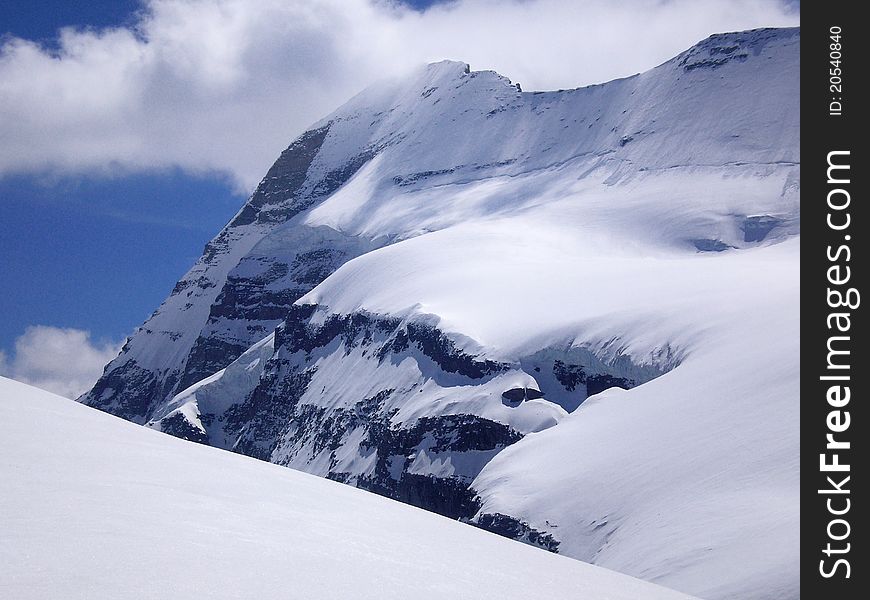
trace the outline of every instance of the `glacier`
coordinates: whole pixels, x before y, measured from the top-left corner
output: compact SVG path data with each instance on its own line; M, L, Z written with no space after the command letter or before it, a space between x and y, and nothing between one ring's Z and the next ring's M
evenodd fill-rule
M427 65L411 77L377 83L313 126L284 151L247 202L148 321L134 334L82 402L153 429L350 484L595 564L705 598L792 598L797 596L799 363L800 156L799 29L766 29L714 35L649 72L591 87L529 93L499 74L450 61Z

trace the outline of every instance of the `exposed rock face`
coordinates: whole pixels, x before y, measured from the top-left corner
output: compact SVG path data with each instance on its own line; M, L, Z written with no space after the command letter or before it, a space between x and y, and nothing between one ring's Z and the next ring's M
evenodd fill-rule
M476 525L491 532L527 543L531 545L538 546L552 552L558 552L559 541L554 538L552 534L539 532L524 522L511 516L498 513L485 513L478 518Z
M742 227L744 234L744 241L749 242L758 242L763 241L772 230L783 224L782 219L770 215L748 216L744 221Z
M332 229L296 223L282 229L300 213L331 194L373 156L372 150L364 150L335 167L325 164L314 164L330 130L329 123L304 133L283 152L249 200L225 229L207 244L199 261L175 287L167 300L125 345L119 357L107 366L104 375L80 401L136 422L145 422L159 403L229 364L278 325L292 304L346 261L380 245L365 238L346 236Z
M210 378L175 399L147 425L188 439L222 447L268 461L306 470L455 518L471 518L480 509L470 484L483 466L504 448L520 440L527 433L554 425L564 413L554 401L544 399L538 383L515 362L498 362L459 348L440 328L425 322L359 312L341 316L316 305L292 305L274 335L240 357L217 378ZM574 373L583 383L562 383L561 395L545 380L553 398L574 406L606 384L630 387L636 382L620 375L631 373L643 382L660 371L619 360L603 363L587 350L551 349L527 359L537 365L550 365L555 374ZM522 393L518 402L499 402L516 391Z
M307 172L323 143L329 130L329 124L306 132L291 144L280 156L269 170L255 193L249 201L230 223L230 227L247 225L257 222L268 222L285 221L291 216L310 205L311 196L303 199L298 197L298 192L305 182Z
M194 426L181 413L177 413L161 421L161 431L182 439L208 445L209 439L201 430Z
M258 379L250 379L253 389L236 388L219 402L194 397L198 422L184 425L187 413L176 407L150 425L187 439L206 442L276 463L317 469L320 474L453 517L471 517L478 509L468 485L486 461L503 448L521 439L523 435L509 424L465 412L435 414L404 420L399 413L413 403L422 410L438 390L428 389L422 402L423 388L437 386L418 369L422 361L441 373L437 377L457 381L494 380L511 366L480 359L457 349L436 327L362 314L329 317L321 324L312 324L317 306L292 306L287 317L276 331L268 360L253 366L261 371ZM380 389L360 395L344 392L327 401L326 383L333 386L340 381L344 361L364 362L363 369L378 375L370 379Z
M257 458L313 472L455 518L472 518L479 508L471 482L489 459L530 432L553 426L564 413L556 403L544 399L537 382L516 363L498 362L459 348L440 328L426 322L359 312L348 315L333 314L317 305L292 305L274 335L240 357L217 378L210 378L178 397L150 420L147 425L183 438L222 447ZM553 349L530 360L582 375L583 384L553 395L569 404L580 404L595 380L629 387L635 382L619 376L626 368L617 360L606 366L587 351ZM519 403L498 402L517 389L522 394ZM654 372L640 369L638 377ZM586 376L584 368L596 374Z

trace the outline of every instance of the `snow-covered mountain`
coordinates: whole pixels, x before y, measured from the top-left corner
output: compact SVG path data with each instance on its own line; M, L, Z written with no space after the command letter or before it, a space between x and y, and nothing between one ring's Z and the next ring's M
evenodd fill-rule
M304 598L468 598L525 600L540 593L555 598L575 597L596 600L678 600L690 597L614 572L545 553L401 504L319 478L154 433L41 390L0 377L0 475L4 484L0 490L3 542L0 546L0 597L23 600L31 598Z
M713 36L649 72L601 85L553 92L526 92L494 72L474 72L461 62L434 63L407 79L373 85L289 145L249 200L162 305L130 340L83 402L164 432L366 488L555 551L709 598L792 598L797 596L798 479L799 29L766 29Z

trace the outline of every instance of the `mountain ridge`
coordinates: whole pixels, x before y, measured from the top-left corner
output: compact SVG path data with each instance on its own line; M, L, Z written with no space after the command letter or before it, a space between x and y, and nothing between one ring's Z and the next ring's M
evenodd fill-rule
M121 415L133 419L140 418L155 401L161 400L220 369L243 351L258 339L257 333L267 334L279 319L273 318L256 319L250 317L246 320L263 322L252 326L256 333L244 335L240 332L208 332L208 321L213 315L191 314L190 310L202 312L205 306L212 306L226 283L226 278L242 255L246 254L266 234L262 232L244 232L248 235L241 235L234 231L252 224L250 215L255 211L262 221L286 220L310 206L311 198L304 195L299 203L298 192L293 186L302 187L306 181L298 182L300 178L304 179L313 159L310 155L314 148L320 148L326 135L326 123L334 121L343 109L339 110L314 125L285 151L281 156L295 156L301 163L288 165L280 159L265 177L252 197L231 221L227 228L208 244L199 262L174 288L170 299L192 289L196 290L195 297L202 299L193 303L186 302L177 307L166 306L167 311L186 312L181 317L185 322L205 320L205 333L193 341L187 339L192 334L172 322L180 319L166 319L170 321L159 333L169 337L179 336L182 344L164 344L169 348L178 348L159 361L147 351L140 352L141 362L158 364L153 377L144 374L148 369L132 369L131 379L137 382L134 387L138 389L147 388L150 399L137 400L134 407L115 406ZM306 185L309 197L321 185L316 197L323 197L349 179L361 165L356 161L371 157L358 141L350 153L352 157L333 169L320 168L320 173L313 173L317 181ZM311 262L306 273L301 274L301 289L305 289L336 267L337 263L387 241L383 240L370 242L363 248L352 248L327 256L333 248L314 248L309 252L328 251ZM124 396L124 393L112 393L113 388L105 378L90 392L83 397L87 403L98 402L106 406L111 406L110 397ZM467 65L463 63L439 62L441 72L447 70L451 78L460 74L475 77L494 76L496 80L503 83L510 80L486 71L465 73ZM288 285L284 283L284 295L278 294L266 299L265 306L270 301L280 309L295 301L294 293L287 294ZM476 165L470 168L488 168L497 172L506 170L511 165L502 163L514 157L503 156L487 165ZM359 101L372 102L367 93L384 91L376 87L363 92L352 99L342 108L352 110ZM429 179L449 173L439 173L439 169L431 168L426 171L408 174L398 174L394 177L424 177ZM167 366L192 360L197 365L188 373L175 373ZM426 68L420 82L415 81L411 87L423 87L422 94L431 87L432 80ZM545 96L566 92L520 92L506 83L503 92L511 89L519 95ZM268 199L282 193L286 195L289 188L291 198L278 201L291 205L280 208ZM609 84L597 84L592 86L571 90L567 92L587 92L601 88ZM282 181L274 171L281 171L275 167L284 167L290 171L284 175L293 181ZM681 56L689 57L690 50L660 65L659 69L673 63ZM605 146L618 146L623 137L611 136L613 140ZM338 236L328 244L334 246L347 241ZM731 34L726 39L740 39L748 34ZM699 44L697 48L710 41L721 38L721 33ZM231 284L227 290L226 298L232 298L234 291ZM453 165L441 165L441 172L457 167ZM612 84L621 84L639 76L627 79L615 80ZM231 246L233 251L222 261L217 259L228 252ZM795 30L775 30L793 36ZM349 244L363 243L358 235ZM130 346L126 345L121 354L122 358L128 353ZM113 368L121 368L125 364L116 360ZM147 335L150 328L146 325L139 331ZM264 310L264 317L273 317L269 310ZM757 30L766 36L772 30ZM187 358L181 355L188 344ZM239 337L243 338L244 342L236 343ZM300 245L311 242L302 240ZM266 274L274 277L277 273ZM99 401L94 396L102 396ZM298 203L293 204L294 197Z
M790 575L772 576L787 547L754 566L724 542L735 531L770 522L763 506L717 535L710 557L695 562L698 548L671 539L672 549L649 540L642 553L622 532L654 502L640 498L623 514L620 532L585 523L563 524L576 507L547 472L560 472L537 440L547 439L568 455L579 452L584 442L566 442L559 432L581 428L579 418L605 409L605 421L634 432L649 461L672 452L666 441L633 430L631 413L614 409L615 388L629 388L626 398L649 397L648 389L666 390L646 403L677 409L675 379L694 389L692 374L722 364L747 378L746 363L715 354L714 347L734 347L736 330L762 347L770 347L732 306L752 312L746 301L759 288L787 304L799 250L799 29L764 29L712 36L650 71L604 84L554 92L524 92L503 76L450 61L430 65L403 82L372 86L315 125L285 149L253 194L164 303L128 343L83 402L158 430L338 480L497 531L546 548L660 579L684 591L723 598L746 592L737 581L760 581L773 598L790 594ZM782 391L792 384L793 357L787 351L769 370L783 373L782 385L756 383L789 410ZM613 515L620 500L599 492L580 502L591 522ZM741 574L715 588L688 573L687 560L703 573L714 564ZM600 483L606 472L568 461L563 480ZM515 491L523 476L512 461L540 473L538 490ZM794 494L796 468L789 464L777 480L777 495ZM741 480L722 476L708 501L739 492ZM710 468L724 465L729 445L709 442ZM792 340L792 313L779 311L776 335ZM626 497L644 491L624 480ZM782 445L795 449L793 437L784 429ZM711 394L698 403L715 412ZM703 412L693 418L713 432ZM741 402L748 416L764 411ZM560 489L554 506L545 490ZM645 418L666 430L655 412ZM677 490L683 481L662 476ZM743 422L727 413L723 422ZM618 550L604 552L618 538Z

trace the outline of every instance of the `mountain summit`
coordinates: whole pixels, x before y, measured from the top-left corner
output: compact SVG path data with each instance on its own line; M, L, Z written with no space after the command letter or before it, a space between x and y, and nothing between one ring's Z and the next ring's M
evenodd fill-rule
M282 153L247 202L80 401L155 429L355 485L546 548L707 598L790 597L798 593L798 414L799 110L799 29L767 29L713 36L648 72L596 86L548 92L527 92L497 73L450 61L428 65L407 79L372 86L305 132Z

